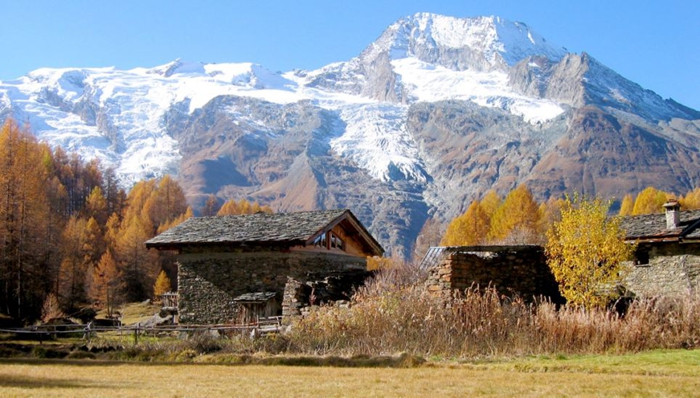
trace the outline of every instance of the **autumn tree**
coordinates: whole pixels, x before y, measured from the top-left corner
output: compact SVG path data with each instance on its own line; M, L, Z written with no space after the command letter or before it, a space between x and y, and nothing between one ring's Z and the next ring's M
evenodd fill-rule
M158 297L170 291L171 291L171 281L165 272L166 271L161 271L158 276L154 285L153 289L154 293L154 297Z
M145 246L145 241L151 237L146 231L139 218L133 218L125 222L119 236L116 241L116 254L118 267L122 283L123 292L124 296L127 301L141 301L150 297L152 292L152 287L158 271L157 261L155 252L150 252Z
M647 187L637 195L634 205L632 215L637 215L661 213L663 210L663 205L671 195L653 187Z
M561 220L561 210L565 203L564 199L551 197L547 201L541 204L539 208L539 216L540 218L537 230L538 230L538 235L545 236L546 232L553 223Z
M232 198L224 203L216 214L217 216L232 215L238 215L243 214L240 212L240 208L237 201Z
M700 188L695 188L684 196L679 199L679 203L680 202L683 209L688 210L693 210L700 209Z
M548 265L558 283L561 294L570 303L588 308L597 307L606 304L614 294L612 290L622 279L626 270L624 262L630 258L635 246L624 243L624 232L620 228L620 221L618 217L608 218L609 202L605 202L598 198L591 200L576 195L572 198L567 197L561 212L561 221L555 222L547 232L548 241L545 247Z
M528 188L524 185L520 185L509 193L501 204L492 215L489 236L489 240L493 242L505 242L508 238L512 239L508 243L531 243L538 240L538 227L540 216L539 207Z
M88 269L85 259L85 254L83 248L86 243L85 237L86 224L86 220L73 216L75 217L71 217L64 230L62 243L63 255L59 273L59 301L64 309L70 312L76 311L80 304L85 303L87 298L86 285L86 277Z
M481 207L485 214L488 218L490 225L491 219L496 211L500 206L502 202L501 197L493 190L489 190L483 197L480 202Z
M202 216L212 216L216 215L220 208L218 200L216 196L212 194L210 195L209 195L205 204L202 210Z
M448 226L440 245L449 246L471 246L481 244L485 242L489 229L489 219L486 213L478 201L473 201L465 213L453 219Z
M416 264L422 260L430 247L440 245L442 234L443 236L442 225L436 218L428 218L423 225L419 233L413 248L412 262Z
M86 201L85 212L85 218L94 218L100 226L105 226L109 216L107 202L102 190L99 186L95 186L92 190Z
M242 199L238 201L231 199L224 203L217 213L216 216L233 215L238 215L253 214L261 211L267 213L272 213L272 209L268 206L261 206L255 201L252 205L247 199Z
M50 220L48 199L46 190L48 186L47 146L39 144L31 133L18 127L12 120L8 120L0 130L0 305L5 313L20 319L38 317L46 295L51 289L50 267L47 261L47 237L52 234L48 220Z
M118 301L118 295L120 291L120 282L118 275L117 264L112 254L111 250L107 249L100 259L97 266L92 269L89 293L90 299L97 305L106 309L109 317L111 317L114 309Z
M164 176L157 184L143 204L142 216L141 217L142 221L147 222L154 227L153 233L155 233L160 226L164 224L170 223L185 213L188 208L184 192L177 182L173 180L170 176Z
M619 214L621 216L628 216L632 215L634 207L634 197L630 194L628 194L623 197L623 199L621 203Z

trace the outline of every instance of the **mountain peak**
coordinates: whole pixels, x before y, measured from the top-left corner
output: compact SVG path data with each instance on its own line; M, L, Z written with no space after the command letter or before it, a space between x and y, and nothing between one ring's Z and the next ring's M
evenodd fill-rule
M471 69L484 70L501 69L515 64L528 56L543 56L553 61L557 61L567 53L564 49L550 43L523 23L510 21L496 16L486 16L470 18L460 18L428 13L419 13L399 19L394 23L371 45L365 50L364 55L372 57L387 52L391 60L411 57L415 57L425 62L435 63L457 70Z
M204 64L200 62L193 62L185 61L179 58L166 64L150 69L148 72L161 75L165 77L170 77L176 74L204 74L205 72Z

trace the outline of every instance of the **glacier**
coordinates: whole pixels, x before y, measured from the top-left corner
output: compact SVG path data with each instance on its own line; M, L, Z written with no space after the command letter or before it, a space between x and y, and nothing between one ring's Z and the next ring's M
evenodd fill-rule
M190 115L218 96L250 97L278 104L312 101L314 105L338 113L346 128L327 140L335 153L351 160L377 180L386 181L398 178L424 182L429 180L421 154L406 127L406 115L412 103L451 100L470 101L480 106L501 109L534 125L554 119L565 111L568 104L541 96L528 95L514 88L508 73L511 68L529 57L540 56L555 64L567 55L566 50L547 41L523 23L510 21L497 17L457 18L425 13L419 13L396 21L357 57L310 71L295 70L283 73L274 73L255 63L229 63L211 64L178 60L157 67L120 70L112 67L39 69L15 80L0 82L0 117L12 117L22 124L28 124L38 137L54 146L77 152L85 159L98 158L105 164L113 167L127 186L141 179L177 173L181 159L177 141L167 129L163 117L177 104L186 104ZM608 90L611 100L629 102L631 87ZM644 101L656 106L661 99L645 93ZM243 121L247 116L237 111L229 116ZM528 68L538 68L537 63L529 62Z

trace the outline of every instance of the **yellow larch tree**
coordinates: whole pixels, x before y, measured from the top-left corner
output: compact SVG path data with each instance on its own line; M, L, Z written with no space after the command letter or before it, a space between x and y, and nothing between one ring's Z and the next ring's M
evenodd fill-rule
M489 220L487 215L478 201L473 201L465 213L455 218L448 226L440 245L449 246L469 246L478 245L484 243L489 230Z
M107 310L109 316L111 317L116 304L119 302L118 297L120 290L120 281L118 274L117 265L111 250L107 249L100 259L97 266L92 269L89 297L95 304Z
M623 197L623 199L621 203L619 214L621 216L629 216L633 214L634 204L634 197L630 194L628 194Z
M695 188L684 196L679 199L680 204L684 210L693 210L700 209L700 188Z
M153 288L153 292L154 298L156 298L166 293L171 291L171 281L163 269L162 269L157 278Z
M538 227L540 216L539 207L536 201L534 200L530 191L525 185L520 185L509 193L493 215L491 221L489 236L489 241L494 242L506 242L508 238L516 240L513 243L530 243L538 239Z
M232 199L230 199L224 203L218 211L216 215L218 216L231 215L237 215L241 214L240 209L236 200Z
M632 215L654 214L663 212L663 204L673 195L657 189L653 187L647 187L637 195L632 212Z

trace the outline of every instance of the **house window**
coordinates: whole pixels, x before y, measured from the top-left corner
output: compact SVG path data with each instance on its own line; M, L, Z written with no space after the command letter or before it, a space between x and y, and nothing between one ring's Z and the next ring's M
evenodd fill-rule
M313 241L314 247L320 248L333 249L345 250L345 243L342 239L332 232L329 231L319 236Z
M645 250L637 250L635 253L635 265L638 266L648 265L649 263L649 251Z
M345 245L343 240L339 237L331 232L329 232L330 238L330 242L331 248L337 248L335 249L345 250Z
M316 238L313 243L315 248L316 247L320 248L324 248L327 246L327 242L326 238L327 234L324 233Z

